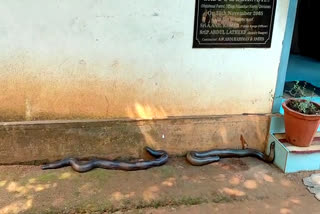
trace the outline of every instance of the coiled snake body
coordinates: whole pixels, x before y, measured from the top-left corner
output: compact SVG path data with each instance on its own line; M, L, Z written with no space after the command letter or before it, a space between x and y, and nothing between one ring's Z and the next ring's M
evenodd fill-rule
M154 150L146 146L145 150L152 156L156 158L156 159L148 161L128 162L114 161L99 159L93 159L89 161L85 162L80 161L74 158L68 158L52 163L50 163L41 167L43 170L50 169L54 169L69 166L74 170L78 172L86 172L96 168L110 169L119 170L131 171L138 170L144 170L149 168L154 167L160 166L166 163L168 159L168 155L165 151L161 150Z
M269 155L267 155L257 150L253 149L218 149L202 152L196 152L194 151L188 152L186 157L189 163L196 166L200 166L208 164L219 161L222 158L230 158L235 157L239 158L244 157L254 157L268 163L272 163L274 159L275 153L275 144L273 141L270 145L270 151Z

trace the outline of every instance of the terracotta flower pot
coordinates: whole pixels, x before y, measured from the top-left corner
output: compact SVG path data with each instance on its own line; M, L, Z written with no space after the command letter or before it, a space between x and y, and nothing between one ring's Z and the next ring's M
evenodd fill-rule
M284 116L285 126L286 138L288 142L296 146L303 147L309 147L312 142L319 126L320 122L320 115L311 115L300 113L288 107L287 104L294 99L289 99L282 104L282 105L284 109ZM320 108L319 104L312 102L316 105Z

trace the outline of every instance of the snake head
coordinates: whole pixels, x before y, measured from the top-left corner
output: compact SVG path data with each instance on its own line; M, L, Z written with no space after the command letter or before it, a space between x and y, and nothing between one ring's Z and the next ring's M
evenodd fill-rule
M145 147L145 150L152 156L157 158L162 156L163 155L168 154L163 150L156 150L152 149L149 147Z
M268 158L268 162L273 162L275 157L275 142L274 141L270 143L270 149Z

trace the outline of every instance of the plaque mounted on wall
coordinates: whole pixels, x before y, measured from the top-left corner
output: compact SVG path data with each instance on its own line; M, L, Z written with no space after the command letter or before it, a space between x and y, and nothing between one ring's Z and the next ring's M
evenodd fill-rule
M196 0L195 13L194 29L193 48L237 48L241 47L256 48L270 48L271 46L272 35L276 4L276 0Z

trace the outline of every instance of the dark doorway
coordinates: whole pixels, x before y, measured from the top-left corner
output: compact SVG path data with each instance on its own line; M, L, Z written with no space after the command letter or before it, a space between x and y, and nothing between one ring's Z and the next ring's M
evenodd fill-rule
M286 77L284 93L284 98L293 97L301 97L302 95L298 93L293 93L292 89L297 80L299 81L299 85L306 88L305 92L305 96L320 97L320 36L318 32L320 17L319 8L320 10L320 1L312 0L299 0L292 43Z

